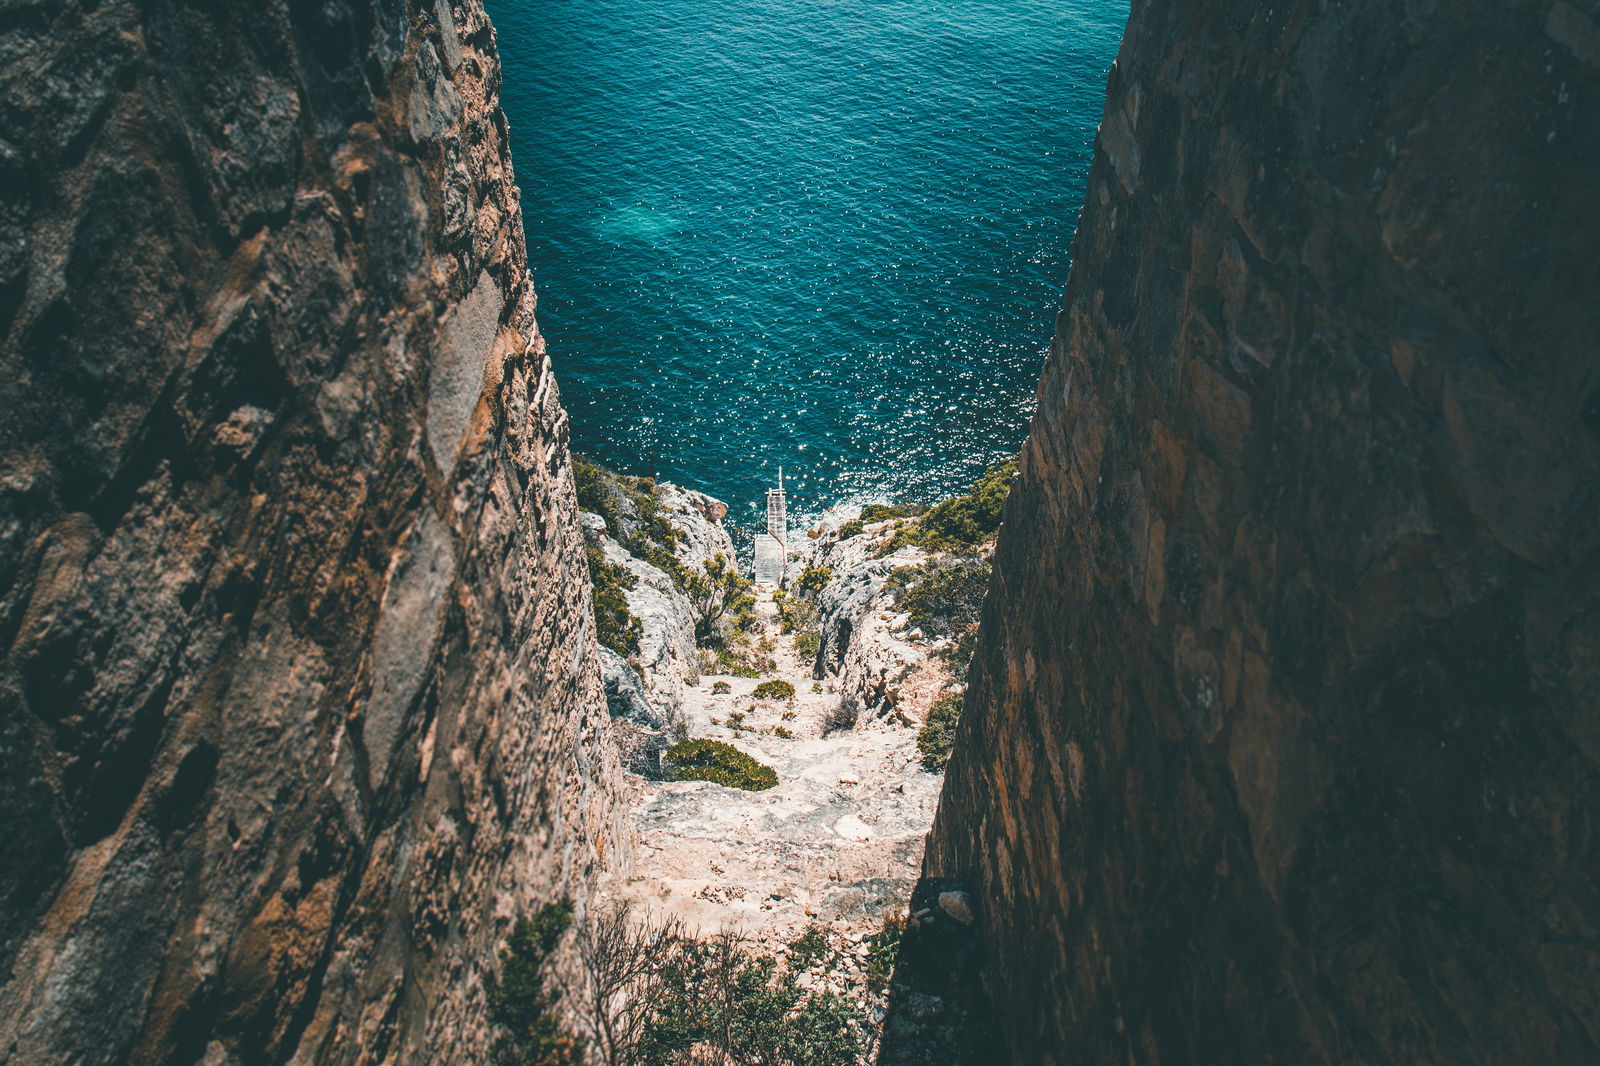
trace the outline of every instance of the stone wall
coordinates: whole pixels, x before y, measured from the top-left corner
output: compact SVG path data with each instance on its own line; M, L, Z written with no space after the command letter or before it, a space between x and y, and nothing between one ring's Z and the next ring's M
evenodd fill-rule
M1600 1061L1600 908L1595 861L1600 815L1600 238L1600 9L1590 0L1522 2L1137 0L1110 84L1068 286L1018 485L1011 496L958 749L933 835L927 873L967 878L981 899L987 986L1018 1063L1504 1063Z
M0 1062L467 1062L480 1060L487 1039L481 974L516 914L587 877L622 847L563 415L535 318L491 28L477 0L269 0L246 4L33 0L0 11L0 761Z

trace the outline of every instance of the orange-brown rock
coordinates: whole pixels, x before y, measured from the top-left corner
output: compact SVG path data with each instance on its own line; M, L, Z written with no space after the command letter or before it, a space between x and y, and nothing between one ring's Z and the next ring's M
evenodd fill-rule
M477 0L337 0L194 5L161 0L34 0L0 12L0 687L0 1062L15 1063L481 1062L487 1037L482 975L518 912L584 880L617 850L616 761L608 743L562 409L537 329L491 28Z
M1600 866L1600 363L1600 204L1592 187L1600 166L1600 8L1581 2L1137 0L1110 84L1067 294L1000 544L965 714L926 869L971 886L978 904L985 986L1017 1063L1600 1063Z

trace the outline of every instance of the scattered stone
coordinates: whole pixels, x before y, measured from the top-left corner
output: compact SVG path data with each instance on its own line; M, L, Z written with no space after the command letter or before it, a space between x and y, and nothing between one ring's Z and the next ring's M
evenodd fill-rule
M964 925L972 925L976 919L973 908L973 899L969 893L962 891L947 891L939 893L938 900L939 908L950 918Z
M859 818L854 815L846 815L834 823L834 832L847 839L863 841L870 840L873 835L872 830Z

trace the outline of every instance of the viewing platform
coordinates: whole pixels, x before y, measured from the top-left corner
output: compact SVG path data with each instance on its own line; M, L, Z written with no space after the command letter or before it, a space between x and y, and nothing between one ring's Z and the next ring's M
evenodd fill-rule
M780 585L786 573L788 555L786 501L781 467L777 488L768 490L766 495L767 513L767 526L765 531L756 537L754 550L753 577L756 584L774 586Z

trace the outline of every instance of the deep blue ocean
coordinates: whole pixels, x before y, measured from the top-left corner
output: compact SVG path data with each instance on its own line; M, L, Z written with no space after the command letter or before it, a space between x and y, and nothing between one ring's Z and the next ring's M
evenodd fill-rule
M1016 450L1024 437L1059 301L1109 70L1127 17L1127 0L488 0L504 64L504 93L540 309L578 450L630 474L651 472L726 499L745 520L783 465L793 510L804 513L846 499L882 498L926 502L966 486L986 463Z

